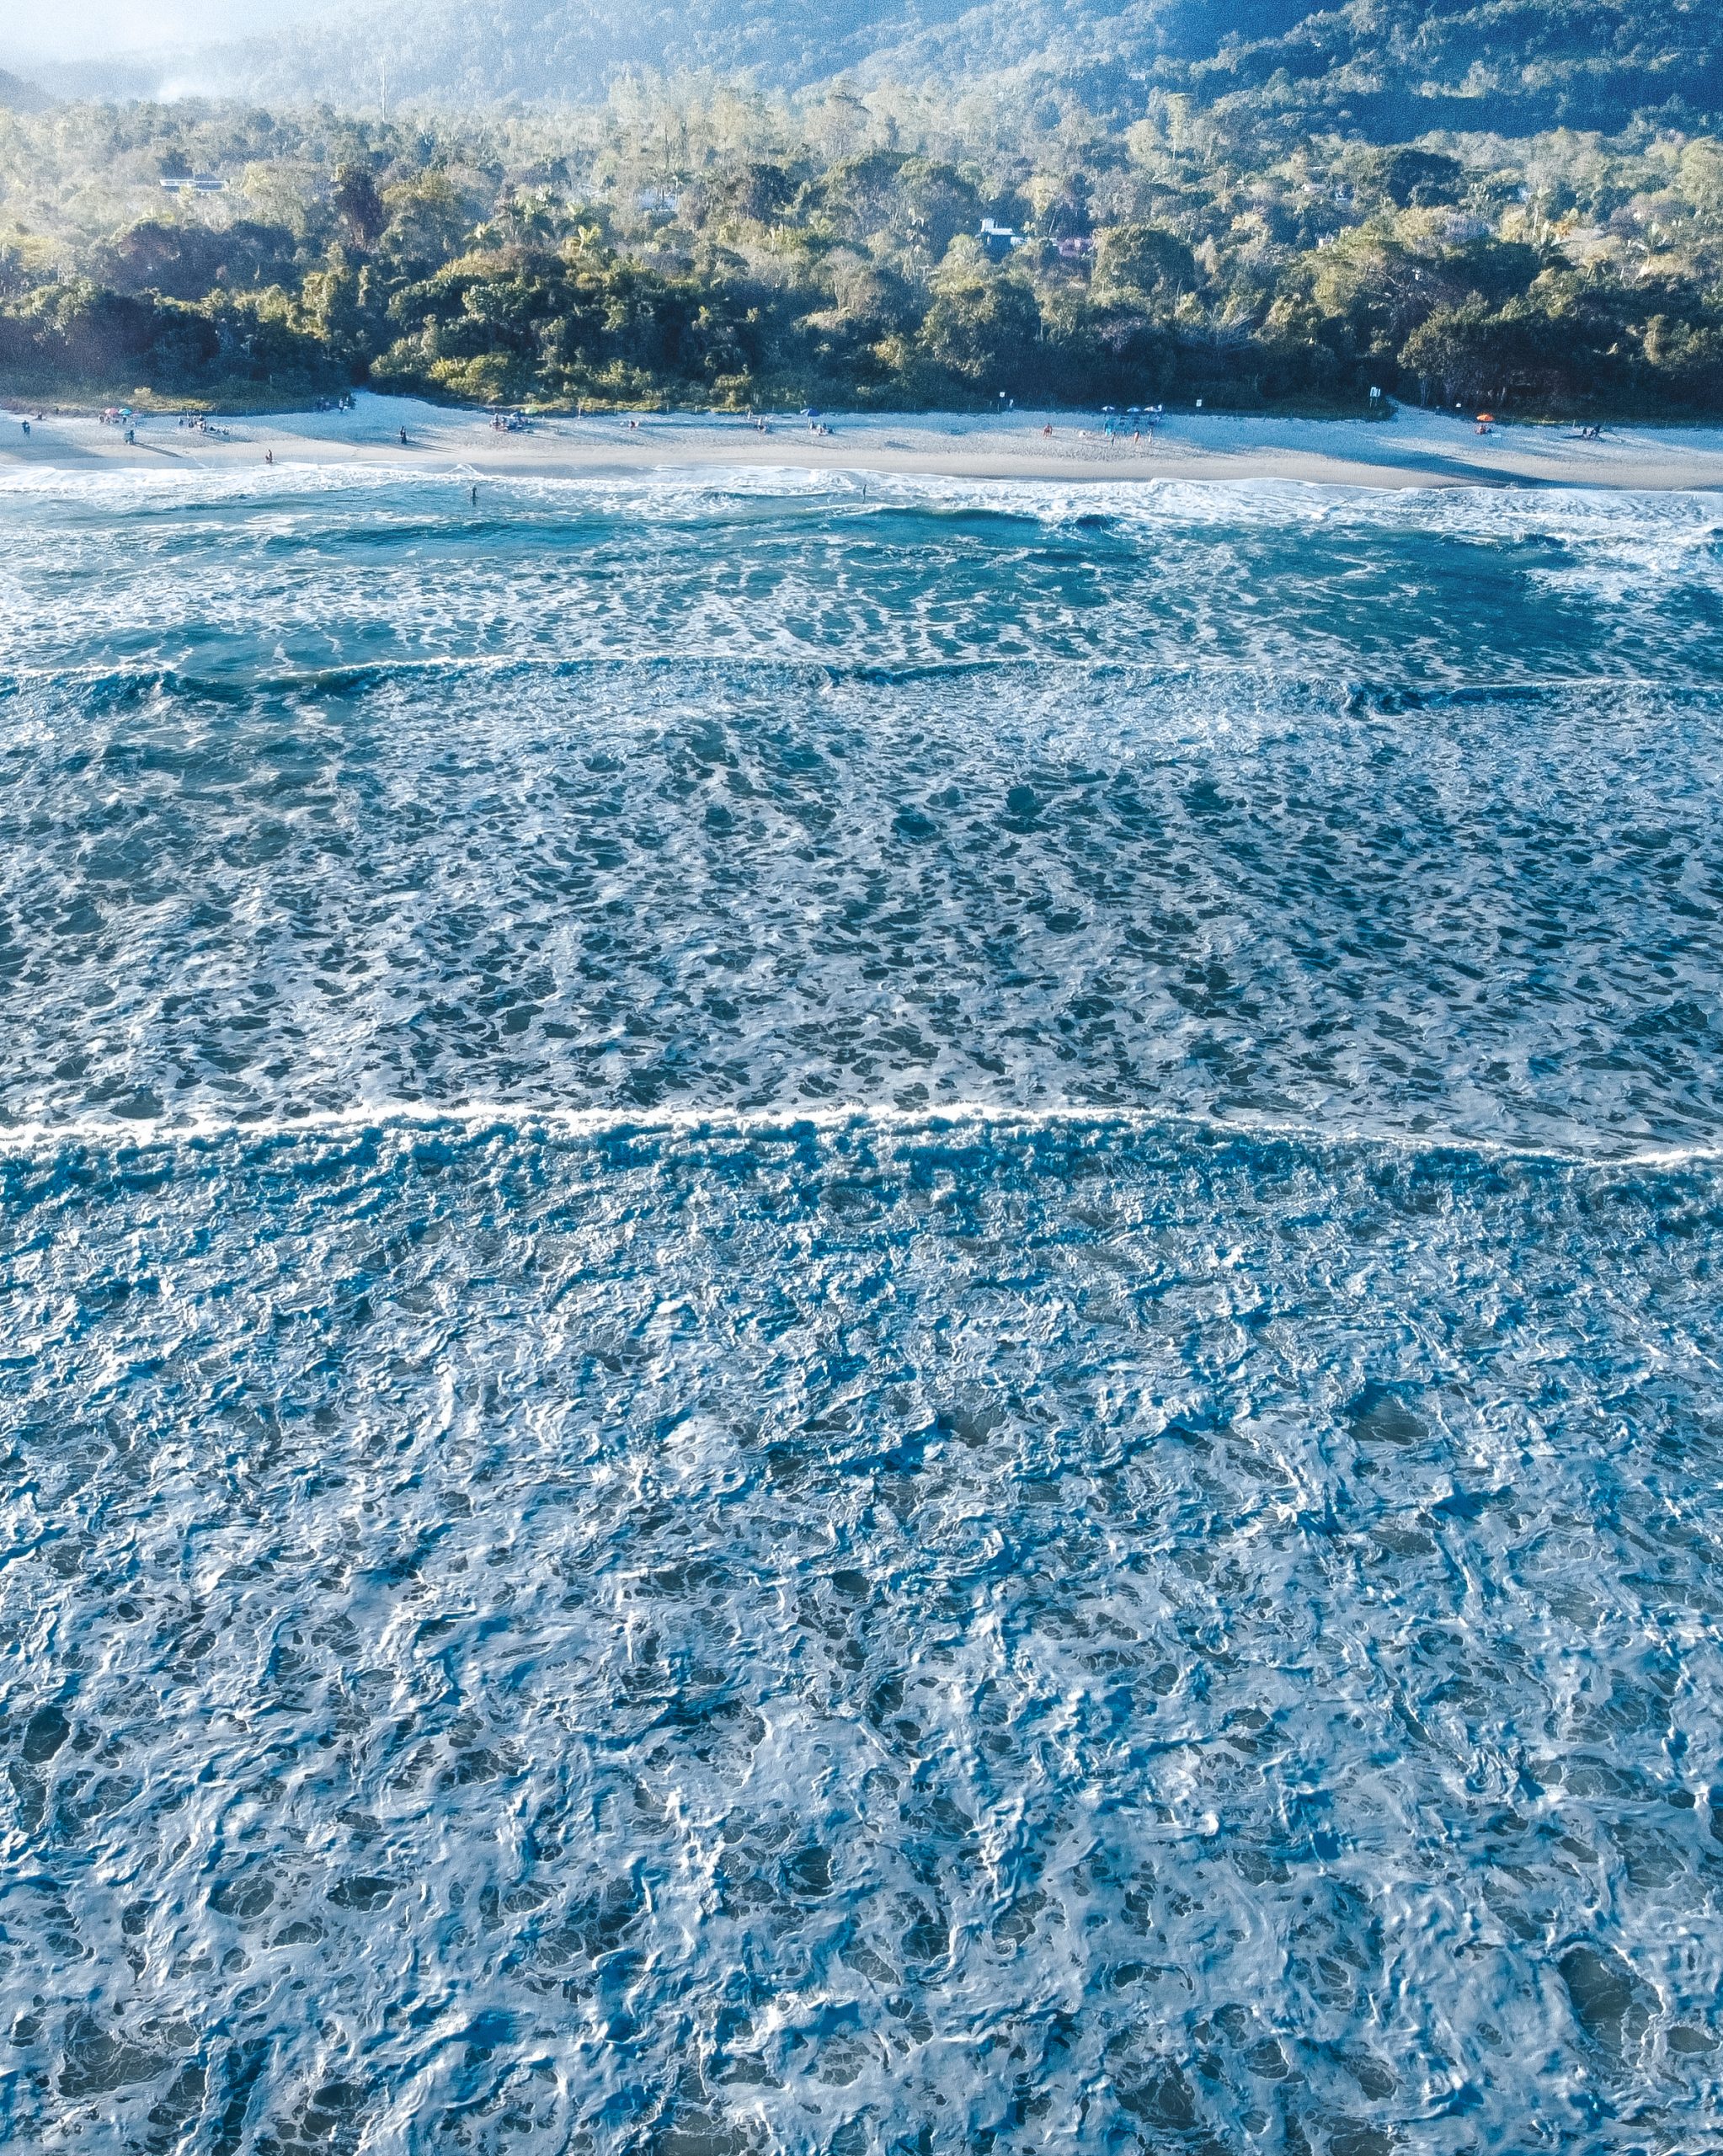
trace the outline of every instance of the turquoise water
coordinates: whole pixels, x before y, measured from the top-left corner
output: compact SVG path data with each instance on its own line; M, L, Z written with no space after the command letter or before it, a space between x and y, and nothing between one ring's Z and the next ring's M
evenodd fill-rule
M158 2152L1305 2150L1683 2150L1723 2144L1723 1768L1718 1761L1723 1059L1723 502L1706 498L1004 485L765 473L490 485L285 472L179 479L32 474L0 484L0 1422L3 1424L0 2130L14 2146Z

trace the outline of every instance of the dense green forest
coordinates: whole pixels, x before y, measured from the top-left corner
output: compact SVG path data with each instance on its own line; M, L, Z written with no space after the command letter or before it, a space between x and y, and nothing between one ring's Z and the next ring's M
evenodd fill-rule
M1373 142L1258 84L1220 100L1153 89L1134 120L1065 89L947 98L892 85L780 95L627 77L601 107L475 119L267 110L234 104L63 104L0 111L0 385L16 395L284 404L358 384L506 405L932 406L1177 403L1356 411L1374 386L1403 399L1503 405L1509 414L1709 415L1723 411L1723 143L1701 130L1642 116L1609 133L1427 131L1416 142Z

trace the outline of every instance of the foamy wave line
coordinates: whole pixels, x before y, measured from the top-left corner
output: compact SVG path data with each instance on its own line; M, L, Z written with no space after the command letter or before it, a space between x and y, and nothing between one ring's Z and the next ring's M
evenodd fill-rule
M931 1136L967 1129L1030 1132L1091 1129L1214 1145L1240 1141L1287 1144L1327 1152L1359 1150L1422 1156L1445 1155L1598 1171L1642 1169L1667 1171L1723 1163L1723 1142L1638 1147L1618 1151L1589 1152L1452 1132L1406 1132L1359 1125L1331 1128L1269 1118L1220 1118L1123 1105L1070 1103L1028 1107L967 1100L911 1109L888 1103L790 1104L755 1108L707 1107L654 1111L613 1107L579 1108L478 1099L448 1103L377 1102L282 1116L137 1119L81 1118L18 1123L0 1129L0 1157L81 1147L133 1154L190 1146L271 1143L398 1132L538 1134L561 1140L611 1137L787 1139L810 1129L824 1136L873 1129L894 1134Z
M156 689L230 703L265 693L339 692L402 680L450 676L573 678L607 671L638 673L717 669L849 680L872 685L1019 672L1073 674L1100 679L1117 677L1167 683L1210 683L1221 675L1307 689L1326 698L1358 692L1326 679L1217 664L1168 668L1147 661L1087 658L1072 654L979 653L946 660L850 660L808 649L697 650L667 646L654 650L566 654L426 654L252 674L200 675L168 666L20 668L0 670L0 696L57 687L89 692L145 693ZM1617 691L1640 684L1600 677L1572 685ZM1503 693L1522 693L1517 684Z
M655 431L646 442L557 429L540 449L540 463L478 472L491 494L552 506L580 497L599 507L678 515L733 502L867 514L899 509L1006 515L1052 527L1102 519L1141 529L1168 524L1279 525L1355 520L1373 526L1413 522L1487 536L1525 531L1607 538L1624 524L1656 519L1676 541L1711 542L1720 489L1624 487L1602 473L1581 478L1557 471L1527 486L1482 470L1460 477L1445 466L1403 462L1400 483L1390 487L1336 477L1159 471L1147 462L1102 477L1034 472L962 473L939 468L945 456L1037 454L1033 437L1006 444L920 428L906 414L899 428L920 438L910 444L861 430L851 436L888 461L828 465L733 462L701 453L678 462L674 433ZM368 449L373 453L292 459L268 467L228 451L173 468L41 463L0 468L0 498L61 498L107 505L131 498L187 510L237 504L286 508L337 494L456 494L465 507L472 460L485 446L450 433L424 448L438 462L410 467L388 462L393 444L383 438L360 445L310 437L309 447ZM1313 434L1309 443L1262 445L1267 453L1338 453L1342 464L1361 447ZM653 462L636 462L640 447L652 450ZM889 460L927 459L924 469Z
M1128 683L1135 687L1212 689L1219 682L1304 697L1338 714L1357 717L1507 704L1550 708L1583 696L1644 694L1683 707L1713 704L1723 696L1723 685L1664 680L1654 676L1592 675L1418 685L1374 682L1216 661L1174 666L1127 659L1090 658L1071 654L977 654L947 659L851 660L812 650L701 650L667 647L648 651L565 654L427 654L254 673L200 674L161 665L0 669L0 700L59 690L88 697L139 698L155 691L234 707L263 696L338 696L436 680L581 679L605 674L692 674L704 670L887 687L1018 675Z

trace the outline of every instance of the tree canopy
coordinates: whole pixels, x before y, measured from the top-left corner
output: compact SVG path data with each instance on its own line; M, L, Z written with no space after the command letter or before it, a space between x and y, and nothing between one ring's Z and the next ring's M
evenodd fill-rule
M1536 414L1702 414L1723 409L1723 141L1648 121L1613 135L1560 129L1519 138L1445 131L1398 144L1286 129L1271 115L1159 94L1123 129L1077 99L953 107L894 92L774 100L722 90L654 93L636 83L599 111L440 122L221 104L61 105L40 114L0 110L0 386L276 404L360 382L489 403L900 406L1181 402L1335 411L1365 408L1370 391Z

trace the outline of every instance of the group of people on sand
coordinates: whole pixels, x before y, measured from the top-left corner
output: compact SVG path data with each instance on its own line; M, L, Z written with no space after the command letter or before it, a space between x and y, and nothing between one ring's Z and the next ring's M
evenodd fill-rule
M1130 414L1134 422L1130 439L1134 444L1139 444L1145 427L1152 446L1155 425L1164 416L1164 406L1158 405ZM1104 415L1102 438L1111 446L1122 439L1122 427L1117 417L1109 414ZM1043 438L1051 438L1054 430L1049 421L1042 430ZM1079 430L1079 440L1091 439L1089 430Z

